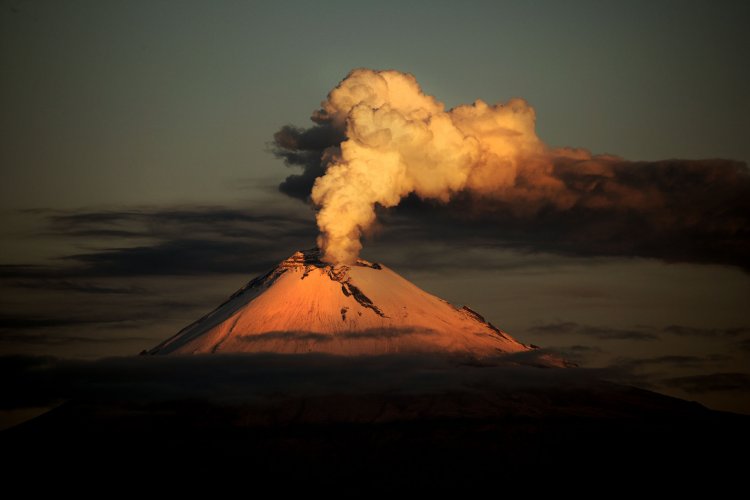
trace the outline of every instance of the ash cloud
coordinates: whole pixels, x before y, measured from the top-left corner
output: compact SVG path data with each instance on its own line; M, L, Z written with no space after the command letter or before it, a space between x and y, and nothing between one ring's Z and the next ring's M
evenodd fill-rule
M308 201L315 179L324 175L329 159L338 152L338 145L346 139L344 132L329 124L321 124L305 129L286 125L274 134L274 154L283 160L288 167L302 167L302 173L289 175L278 187L281 192L291 197Z
M330 261L349 261L361 250L360 238L372 228L381 207L399 207L391 215L425 236L445 241L469 232L473 239L533 252L549 252L574 256L618 256L655 258L667 261L734 265L750 271L750 171L745 163L724 159L644 161L630 161L610 155L593 155L583 149L549 148L536 135L534 109L519 98L493 106L480 101L448 110L433 97L423 93L413 76L397 72L359 69L349 74L313 115L314 126L304 129L286 126L275 135L275 153L289 165L303 167L302 174L288 177L279 190L298 199L310 198L319 208L320 245L327 249Z

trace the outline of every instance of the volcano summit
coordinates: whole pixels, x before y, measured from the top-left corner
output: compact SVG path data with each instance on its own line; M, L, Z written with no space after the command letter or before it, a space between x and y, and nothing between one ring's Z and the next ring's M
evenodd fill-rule
M439 298L427 293L385 266L359 259L351 266L333 266L320 260L319 249L296 253L265 274L252 280L217 308L151 350L150 354L248 353L252 352L293 353L315 352L342 355L376 355L398 353L437 352L486 357L531 350L530 346L520 343L488 322L481 316L467 307L458 308Z

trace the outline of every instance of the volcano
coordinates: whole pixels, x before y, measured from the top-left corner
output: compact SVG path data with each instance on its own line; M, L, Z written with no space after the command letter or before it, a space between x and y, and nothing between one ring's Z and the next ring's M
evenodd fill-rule
M390 492L418 486L422 492L434 487L497 487L498 479L520 477L537 465L578 474L583 470L621 471L632 481L633 462L645 470L662 470L665 464L702 473L714 467L725 477L742 477L744 461L734 459L750 446L748 417L713 412L697 404L599 379L600 372L574 368L510 337L467 307L456 307L422 290L383 265L360 260L349 266L332 266L321 261L318 250L298 252L244 286L219 307L142 356L87 362L47 359L29 367L18 360L10 368L10 395L22 401L65 401L44 414L0 434L0 444L15 464L59 472L61 464L81 468L81 462L70 460L70 450L76 450L88 470L99 467L131 473L134 467L143 467L144 476L171 466L180 474L200 463L205 477L227 477L227 472L257 484L299 488L307 493L311 485L324 486L331 491L362 491L362 485Z
M214 310L149 351L149 354L256 353L265 352L285 354L318 353L341 355L376 355L400 353L451 353L483 358L532 350L494 326L468 307L457 307L422 290L384 265L358 259L354 265L333 266L320 260L320 250L297 251L270 271L252 280Z

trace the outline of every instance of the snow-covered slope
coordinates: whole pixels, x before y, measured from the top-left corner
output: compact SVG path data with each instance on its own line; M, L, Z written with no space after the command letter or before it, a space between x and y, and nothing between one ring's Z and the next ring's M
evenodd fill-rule
M352 355L416 352L441 352L460 353L483 357L525 351L530 349L499 330L467 307L457 308L445 301L427 293L386 267L360 260L353 266L332 267L319 260L319 253L316 249L296 253L266 274L253 280L229 298L224 304L151 350L150 354L183 354L251 352L302 353L311 352Z

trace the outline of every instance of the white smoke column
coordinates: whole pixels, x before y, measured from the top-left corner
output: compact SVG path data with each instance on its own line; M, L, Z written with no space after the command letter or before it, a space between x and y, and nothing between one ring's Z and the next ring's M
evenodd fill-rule
M358 69L353 71L331 92L314 119L319 122L328 122L345 129L347 139L341 145L341 151L331 161L324 176L317 179L312 191L312 199L319 208L317 222L321 233L317 243L324 251L324 260L336 264L347 264L355 261L361 249L361 235L375 220L375 206L393 207L412 192L424 199L436 199L447 203L455 193L467 189L479 194L524 202L523 207L534 206L535 201L565 205L572 203L562 183L551 175L552 166L546 148L535 134L535 111L522 99L514 99L500 105L488 105L481 100L446 111L444 105L431 96L424 94L412 75L399 72Z

